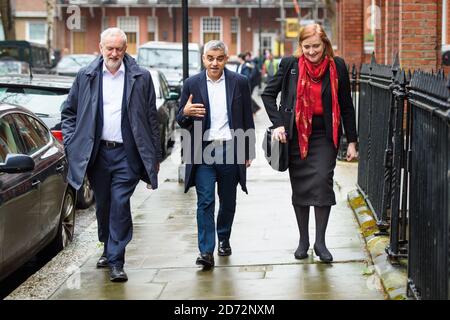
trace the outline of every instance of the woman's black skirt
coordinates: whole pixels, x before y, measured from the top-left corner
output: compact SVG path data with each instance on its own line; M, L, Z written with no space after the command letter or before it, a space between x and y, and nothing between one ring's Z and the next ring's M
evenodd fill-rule
M323 117L313 116L312 133L309 140L309 146L307 158L302 161L299 150L297 130L294 124L292 139L289 146L289 172L292 189L292 202L294 206L330 206L336 204L335 196L333 188L333 177L336 164L337 151L332 142L326 137L325 128Z

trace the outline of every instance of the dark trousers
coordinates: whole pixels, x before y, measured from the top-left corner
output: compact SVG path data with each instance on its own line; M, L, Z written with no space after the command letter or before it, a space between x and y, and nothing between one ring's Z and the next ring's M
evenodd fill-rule
M197 195L197 212L198 244L201 253L213 253L215 248L216 225L215 224L215 187L216 181L218 186L219 208L217 220L217 234L219 242L230 238L232 225L235 213L237 186L239 178L239 172L238 165L234 164L215 164L201 164L197 166L195 178L195 183Z
M125 260L125 248L132 237L132 221L130 207L130 198L134 191L136 186L139 181L139 177L131 169L128 162L124 146L112 149L100 146L96 159L92 167L88 171L88 177L93 189L96 202L96 210L99 240L105 244L109 266L118 266L123 267Z

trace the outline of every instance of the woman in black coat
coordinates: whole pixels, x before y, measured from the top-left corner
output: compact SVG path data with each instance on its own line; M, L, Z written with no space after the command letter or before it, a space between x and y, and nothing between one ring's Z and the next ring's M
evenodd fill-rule
M357 158L356 144L357 138L354 107L352 103L349 76L344 60L334 55L331 43L322 27L316 23L303 27L299 35L299 48L296 55L282 59L277 73L267 85L262 95L263 102L274 129L273 136L282 143L289 141L289 172L292 189L292 202L295 210L300 236L299 245L294 255L296 259L308 258L309 243L308 224L310 206L314 206L316 222L316 234L314 250L322 262L330 262L334 259L325 244L325 233L331 208L336 203L333 188L333 177L340 137L344 126L348 144L346 160L350 161ZM281 91L281 102L279 108L276 101L277 96Z

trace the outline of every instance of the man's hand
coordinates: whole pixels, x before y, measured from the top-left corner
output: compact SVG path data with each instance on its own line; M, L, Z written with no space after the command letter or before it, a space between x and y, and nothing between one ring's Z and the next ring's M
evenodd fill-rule
M245 163L247 168L251 166L252 160L246 160Z
M155 169L158 174L160 169L160 164L158 161L156 165L155 164Z
M206 113L206 112L205 108L203 104L196 104L192 103L192 101L193 95L191 94L185 106L184 105L183 114L185 116L196 117L203 118Z

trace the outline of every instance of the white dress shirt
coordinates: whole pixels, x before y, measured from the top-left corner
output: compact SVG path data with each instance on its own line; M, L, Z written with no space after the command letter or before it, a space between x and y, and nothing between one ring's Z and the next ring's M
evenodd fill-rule
M206 141L219 140L229 140L232 138L230 129L228 121L227 102L225 82L225 72L223 72L221 77L217 81L213 81L206 72L207 82L207 87L210 111L211 126L210 127L209 132L206 136Z
M124 91L125 69L123 61L119 69L114 75L107 69L105 64L103 64L103 84L102 88L103 100L103 127L101 140L113 141L123 143L121 128L122 108L122 103Z

